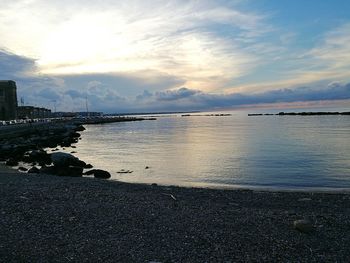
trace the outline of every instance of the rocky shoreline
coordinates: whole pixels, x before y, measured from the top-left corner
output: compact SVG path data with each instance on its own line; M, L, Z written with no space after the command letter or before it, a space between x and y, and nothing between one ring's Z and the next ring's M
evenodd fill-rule
M109 172L99 169L90 169L94 167L71 154L63 152L56 152L50 153L46 150L51 148L51 151L58 151L58 147L71 147L80 140L80 132L85 130L82 124L102 124L116 122L134 121L153 120L157 120L153 118L118 117L110 117L106 118L99 118L81 119L66 121L58 121L43 123L5 127L0 128L0 161L6 165L12 167L17 167L19 164L18 170L22 172L48 174L60 176L77 177L81 177L86 174L98 178L109 179L111 176ZM25 167L31 166L30 170Z
M18 137L10 138L4 138L0 140L0 161L11 167L18 166L20 163L30 165L30 169L25 168L23 165L18 168L20 171L30 173L38 173L47 175L51 175L75 177L82 177L84 174L106 179L111 177L107 171L96 169L89 170L84 173L84 169L89 169L93 168L91 164L87 164L71 154L59 152L48 153L45 149L50 148L57 151L57 147L69 147L78 142L80 138L80 132L86 129L78 122L68 122L66 123L60 123L55 125L51 125L23 135Z

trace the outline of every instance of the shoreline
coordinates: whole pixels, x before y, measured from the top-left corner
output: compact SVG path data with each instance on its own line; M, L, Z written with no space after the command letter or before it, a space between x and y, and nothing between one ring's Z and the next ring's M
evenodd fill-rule
M160 262L287 261L307 262L312 261L346 261L350 256L350 232L349 193L269 192L239 189L233 190L177 187L136 184L90 178L77 178L43 175L36 175L3 170L0 166L1 215L0 220L0 259L7 262L30 261L46 261L55 262L66 261L149 262L153 261ZM300 232L293 227L293 221L307 218L312 223L313 229L310 233Z
M274 186L276 187L268 186L242 185L216 184L209 185L200 183L196 183L189 185L160 184L156 182L150 183L128 182L109 178L107 181L114 182L137 185L142 185L149 186L154 184L161 187L171 187L188 188L201 189L231 191L239 190L248 191L254 191L269 192L273 193L276 192L309 193L315 193L338 194L350 194L350 188L343 188L321 187L297 187L293 188ZM22 172L12 167L8 166L3 163L0 163L0 175L7 172L8 173L23 175L28 173L26 172ZM57 175L47 174L41 173L42 176L59 176ZM85 175L80 178L92 178L92 176Z
M160 187L173 187L191 189L195 189L231 191L255 191L260 192L283 193L297 193L334 194L350 194L350 189L348 188L317 187L300 187L296 188L278 187L271 187L248 185L238 185L218 184L207 186L209 185L201 185L201 183L198 183L190 185L176 185L170 184L148 183L129 182L125 181L117 180L109 178L105 181L113 182L129 184L134 185L140 185L149 186L156 185ZM5 165L4 163L0 163L0 175L6 173L21 175L29 175L28 173L19 171L19 170ZM40 176L50 176L48 177L56 176L60 176L56 175L45 174L41 173ZM91 176L85 176L79 178L95 179Z

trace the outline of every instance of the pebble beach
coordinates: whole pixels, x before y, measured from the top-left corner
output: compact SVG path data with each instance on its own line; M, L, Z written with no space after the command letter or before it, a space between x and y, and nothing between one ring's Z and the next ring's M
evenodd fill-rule
M0 168L0 262L255 262L259 261L306 262L348 262L350 258L350 193L273 192L269 191L203 189L153 185L131 184L93 178L77 178L38 174L23 174L5 167ZM296 220L304 220L310 224L306 229L298 229L295 225Z

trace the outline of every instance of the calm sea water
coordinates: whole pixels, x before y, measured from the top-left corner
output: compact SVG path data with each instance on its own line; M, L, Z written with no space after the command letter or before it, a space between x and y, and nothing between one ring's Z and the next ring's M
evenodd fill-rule
M77 145L77 156L99 168L110 171L113 179L128 182L154 183L168 185L217 187L255 187L293 189L300 188L350 188L350 116L272 116L248 117L246 113L234 112L232 116L222 117L200 116L182 117L178 115L163 116L154 121L129 122L98 125L87 125L81 140ZM121 169L133 171L132 173L122 174L118 173Z

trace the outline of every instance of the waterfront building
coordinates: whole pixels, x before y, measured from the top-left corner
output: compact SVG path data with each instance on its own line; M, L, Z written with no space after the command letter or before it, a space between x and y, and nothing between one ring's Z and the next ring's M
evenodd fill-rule
M10 80L0 80L0 120L11 120L16 119L17 111L17 89L16 84L14 81Z
M76 116L79 117L101 117L103 116L103 112L76 112Z
M31 106L19 106L17 109L17 113L18 119L27 119L46 118L50 118L51 116L51 111L50 109L42 108Z

